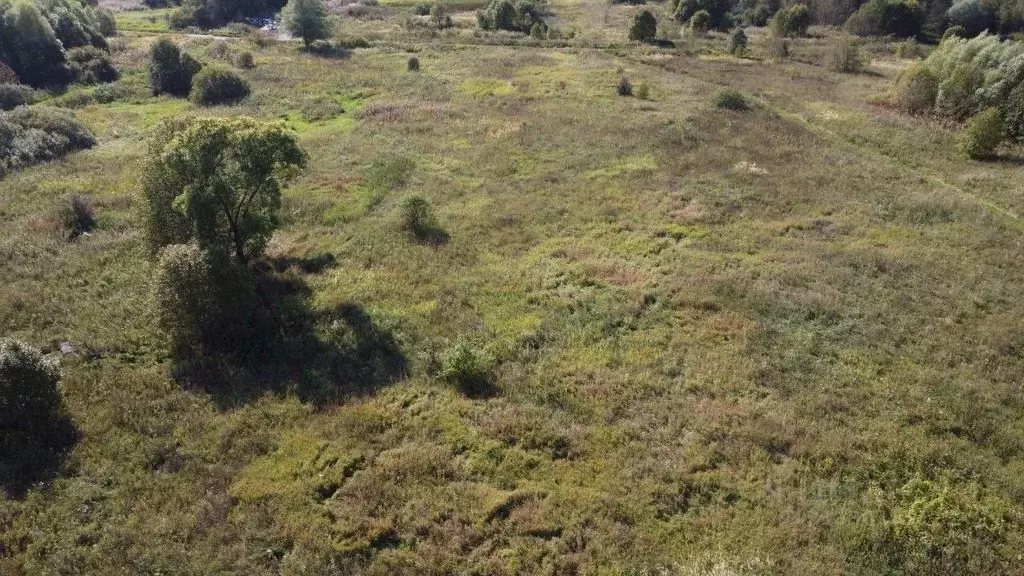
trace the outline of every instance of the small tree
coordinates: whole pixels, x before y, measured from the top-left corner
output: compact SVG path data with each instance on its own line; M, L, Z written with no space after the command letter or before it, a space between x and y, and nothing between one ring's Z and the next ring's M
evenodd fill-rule
M150 53L150 77L153 95L159 95L165 93L180 97L184 97L188 95L191 89L192 78L199 70L201 66L196 60L187 54L181 52L177 45L165 38L161 38L152 47Z
M236 103L250 94L250 88L248 82L234 72L225 68L211 65L204 68L194 77L189 98L194 103L205 106Z
M958 147L963 154L973 159L986 159L992 157L996 148L1002 140L1003 136L1002 118L999 109L995 107L990 107L969 119L959 134L957 140Z
M617 86L617 92L619 96L628 97L633 95L633 88L631 83L627 77L622 76Z
M864 63L857 43L853 38L844 36L837 41L829 50L826 54L825 63L827 69L831 71L845 73L858 73L863 69Z
M786 9L780 9L771 20L770 27L773 36L777 37L798 36L806 36L808 28L810 24L810 12L806 5L802 4L796 4Z
M738 57L742 57L746 50L748 42L747 36L741 27L737 27L730 35L729 52Z
M307 50L313 41L329 38L331 31L331 26L323 0L290 0L282 12L282 23L285 29L293 35L302 39Z
M938 91L938 82L930 71L926 70L919 64L914 64L901 73L897 81L894 92L894 103L904 110L914 114L925 113L933 107Z
M649 42L655 38L657 30L657 21L654 15L648 10L643 10L635 16L629 32L629 39L633 41L644 42Z
M151 150L144 178L147 204L146 213L150 239L157 247L170 243L179 243L194 238L200 248L217 257L232 259L243 265L261 254L278 223L281 187L306 163L306 155L298 146L296 136L282 125L261 122L245 117L233 118L205 118L165 123Z

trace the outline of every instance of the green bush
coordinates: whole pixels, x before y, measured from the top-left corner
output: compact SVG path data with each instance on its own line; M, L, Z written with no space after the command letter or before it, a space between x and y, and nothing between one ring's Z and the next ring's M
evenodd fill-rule
M95 226L95 213L91 202L88 197L77 194L67 194L58 198L54 214L55 221L65 235L65 239L72 240L81 235L92 231Z
M951 27L958 27L964 31L961 37L968 38L973 37L985 31L993 20L992 12L979 0L964 0L955 3L950 7L946 14L948 22Z
M645 83L641 83L636 87L635 94L636 97L641 100L645 100L649 99L649 86Z
M943 41L921 64L938 81L938 90L935 101L935 108L939 113L957 119L963 119L994 106L1004 109L1008 121L1012 121L1009 98L1024 81L1024 42L1002 41L996 36L984 33L971 39L951 37Z
M153 95L159 95L165 93L180 97L186 97L190 91L194 75L200 70L201 66L194 58L183 52L170 39L160 38L152 47L150 53L150 78Z
M418 58L414 56L408 59L407 66L407 70L410 72L418 72L420 69L420 63Z
M488 396L493 393L494 385L493 362L487 354L480 350L464 339L459 339L454 345L445 350L441 358L441 369L438 377L444 382L457 388L464 394L470 397L479 397Z
M52 107L28 107L22 106L11 111L0 113L0 176L10 171L41 162L56 159L74 151L92 147L96 142L92 132L74 117L71 112Z
M729 47L729 52L738 57L742 57L746 51L748 42L748 39L743 29L738 27L730 34Z
M47 19L34 2L0 2L0 60L8 65L23 83L36 87L41 87L64 84L70 78L70 72L66 63L64 46Z
M699 35L705 34L710 30L711 24L711 16L706 10L698 10L690 19L689 24L691 31Z
M78 83L87 84L109 83L118 80L119 74L107 52L91 46L72 48L67 53L67 58L75 79Z
M193 78L191 91L189 97L190 101L200 105L209 106L215 105L234 104L248 96L250 92L249 84L237 74L228 69L215 66L207 66L198 72Z
M918 64L909 67L900 74L896 84L893 99L895 104L905 111L916 114L929 111L933 106L938 90L938 83L933 74Z
M11 434L31 434L38 427L42 426L60 410L61 396L58 387L60 372L55 364L45 359L40 351L15 340L0 337L0 429L5 445L12 440Z
M20 106L31 104L35 97L35 91L30 87L18 84L0 84L0 111L8 111Z
M810 24L810 13L808 7L804 4L795 4L786 9L780 9L771 20L770 25L770 29L773 36L780 37L806 36L808 28Z
M691 22L694 15L699 12L703 11L707 13L709 17L708 28L727 29L733 25L730 16L731 4L726 0L673 0L674 6L672 12L674 19L680 23Z
M631 41L648 42L655 38L657 31L657 22L655 16L648 10L643 10L634 17L633 22L629 31L629 38Z
M535 24L539 23L546 28L539 5L532 0L491 0L487 7L477 12L478 26L484 30L501 30L517 32L528 34Z
M251 69L255 67L255 63L253 53L246 51L239 54L236 61L236 65L240 68L245 69Z
M714 96L713 101L714 106L718 108L739 111L744 111L750 108L746 100L742 94L735 90L730 89L726 89L719 92Z
M847 32L860 36L892 36L898 38L909 38L920 34L922 17L916 4L913 6L901 0L869 0L858 9L846 22L844 26Z
M825 56L825 65L827 69L834 72L847 73L858 73L862 71L864 64L858 44L853 38L847 37L842 37L831 46Z
M117 35L117 25L115 15L110 9L103 7L98 7L95 14L97 29L104 37L113 37Z
M218 311L216 290L217 282L214 276L214 267L209 256L195 244L172 244L160 252L154 278L154 288L158 325L169 340L172 354L175 358L180 359L203 356L214 345L209 341L220 325L220 315Z
M171 26L179 29L193 26L201 28L212 28L221 26L235 19L280 11L285 5L285 0L183 0L178 8L172 15L170 19ZM157 4L164 4L164 0L149 0ZM179 2L168 0L166 4L178 4Z
M412 14L418 16L426 16L430 14L432 8L432 4L423 3L414 5L411 9Z
M428 242L439 243L447 240L447 235L438 223L435 213L427 200L419 196L414 195L406 198L401 205L401 227L408 232L414 240L421 242Z
M959 150L968 157L974 159L987 159L992 157L997 147L1003 138L1003 130L1001 114L998 108L991 107L970 118L958 134L957 141Z
M633 88L631 83L627 77L624 76L620 78L617 87L617 92L619 96L627 97L633 95Z

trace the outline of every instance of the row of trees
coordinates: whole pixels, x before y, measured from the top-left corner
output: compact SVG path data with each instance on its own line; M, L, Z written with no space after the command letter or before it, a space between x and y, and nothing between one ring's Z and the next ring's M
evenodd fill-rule
M116 76L107 54L108 47L106 37L116 35L116 26L112 13L104 8L93 7L76 0L44 0L26 1L0 0L0 69L10 69L20 82L36 87L59 85L79 79L86 81L108 81Z

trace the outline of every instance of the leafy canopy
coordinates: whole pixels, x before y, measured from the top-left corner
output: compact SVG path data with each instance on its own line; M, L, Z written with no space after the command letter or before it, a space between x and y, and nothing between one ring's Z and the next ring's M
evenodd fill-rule
M162 127L173 135L162 135L154 145L145 178L149 226L159 228L149 232L157 244L195 240L199 247L217 257L235 260L242 265L261 254L278 223L281 189L306 163L306 155L299 146L295 135L279 124L261 122L245 117L233 118L201 118L167 123Z

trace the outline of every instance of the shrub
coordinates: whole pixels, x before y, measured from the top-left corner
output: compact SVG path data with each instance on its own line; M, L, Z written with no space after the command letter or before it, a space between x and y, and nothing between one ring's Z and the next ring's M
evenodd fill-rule
M742 57L746 50L748 42L747 36L742 28L737 27L730 35L729 48L730 53L738 57Z
M912 6L902 0L869 0L858 9L846 22L844 27L849 33L861 36L893 36L899 38L906 38L918 35L921 30L921 17L916 6Z
M239 54L236 61L236 65L240 68L245 69L251 69L255 67L255 63L253 53L246 51Z
M67 240L72 240L81 235L92 231L95 226L95 218L93 206L87 197L77 194L67 194L58 198L54 214L55 221L64 233Z
M974 38L966 39L952 37L945 40L920 64L935 77L938 83L938 91L935 102L935 108L939 113L958 119L964 119L993 106L1007 108L1009 96L1024 82L1024 43L1011 41L1001 42L998 37L984 33Z
M99 7L95 13L97 28L100 33L105 37L113 37L117 35L117 28L116 19L113 12L109 9L104 7Z
M414 56L408 59L407 66L407 70L410 72L418 72L420 69L420 63L418 58Z
M538 22L539 23L534 23L530 31L530 36L534 39L539 40L543 40L546 36L546 28L542 23Z
M949 38L967 38L968 36L967 30L963 26L957 25L953 25L945 30L942 36L943 41Z
M689 22L691 31L699 35L705 34L710 30L711 24L711 16L706 10L700 10L694 13Z
M0 338L0 435L3 439L4 448L8 448L22 436L33 435L37 429L45 426L61 409L61 396L58 387L60 373L56 365L44 358L40 351L16 340Z
M19 106L31 104L34 99L35 91L30 87L18 84L0 84L0 110L5 111L11 110Z
M922 58L926 53L924 48L913 38L909 38L898 44L895 51L896 56L900 58Z
M430 21L433 26L440 29L452 27L452 19L443 5L436 1L431 7L429 13ZM531 30L531 34L533 34L533 30ZM536 28L537 24L534 25Z
M160 252L154 278L154 288L158 325L170 341L172 356L178 359L200 356L208 352L210 336L217 331L219 314L217 308L216 281L214 277L214 268L209 257L195 243L170 245Z
M825 65L827 69L834 72L847 73L859 73L863 68L864 64L856 41L849 37L842 37L830 47L825 57Z
M743 95L737 91L730 89L726 89L716 93L713 99L713 104L718 108L739 111L744 111L749 109L749 105Z
M59 158L70 152L94 146L96 142L92 132L77 120L71 112L51 107L28 107L22 106L11 111L0 113L0 176L10 171L41 162Z
M331 26L327 16L327 12L322 0L289 0L281 15L283 27L294 36L302 39L307 50L313 41L330 38Z
M191 91L188 98L194 103L205 106L231 104L236 103L249 95L250 89L248 82L231 70L215 66L206 66L193 78Z
M938 91L938 83L933 74L918 64L915 64L906 69L898 78L894 94L894 102L902 109L911 113L922 113L931 109Z
M633 89L632 85L627 77L624 76L620 78L617 87L617 92L619 96L627 97L633 95Z
M58 37L50 23L34 2L0 3L0 60L6 63L13 70L23 83L36 87L63 84L70 76L66 63L64 49L66 45Z
M411 10L412 14L418 16L426 16L430 14L432 8L431 4L422 3L413 6Z
M285 6L284 0L183 0L177 11L172 14L170 21L172 27L181 28L192 26L203 28L211 28L223 25L234 19L250 16L257 16L270 12L276 12ZM164 0L150 0L156 3L164 3ZM167 4L179 3L174 1L168 1Z
M158 95L165 93L180 97L185 97L190 93L193 76L200 70L201 66L195 59L184 53L171 41L165 38L160 38L152 47L150 53L150 78L153 94Z
M642 83L637 86L635 91L635 95L638 99L645 100L649 99L649 88L646 83Z
M464 394L470 397L477 397L488 396L493 392L494 380L492 361L487 354L479 350L464 339L460 338L456 343L445 351L442 356L439 377L442 381L457 388Z
M732 24L729 14L732 5L726 0L678 0L674 2L675 6L673 13L674 19L679 22L691 22L694 15L698 12L703 11L709 15L709 28L728 29Z
M91 46L73 48L67 52L67 58L76 81L82 84L92 84L112 82L118 80L119 74L107 52Z
M657 21L653 14L648 10L643 10L634 17L629 33L629 37L630 41L647 42L655 38L657 31Z
M492 0L486 8L477 12L478 25L483 30L502 30L525 33L529 33L535 24L539 23L546 27L541 14L541 10L535 2L531 0Z
M810 13L806 5L802 4L795 4L786 9L780 9L771 20L770 27L773 36L781 37L806 36L808 28L810 24Z
M401 225L403 229L410 233L414 240L422 242L434 242L439 243L447 240L447 235L438 223L432 207L426 199L415 195L406 198L401 205Z
M986 159L992 157L996 148L1002 140L1003 136L1002 120L999 109L995 107L991 107L970 118L958 134L957 143L959 150L968 157L974 159Z

